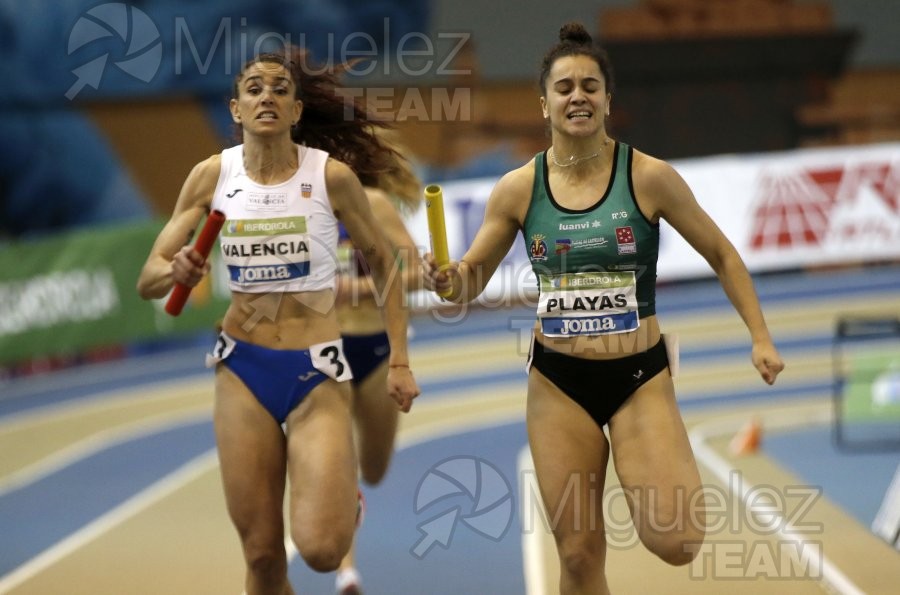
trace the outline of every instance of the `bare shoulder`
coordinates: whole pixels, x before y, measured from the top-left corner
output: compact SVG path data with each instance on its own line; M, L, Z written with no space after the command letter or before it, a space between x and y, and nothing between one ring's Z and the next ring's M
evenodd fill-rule
M221 154L215 154L196 164L192 169L184 183L179 201L185 209L194 206L201 206L205 207L211 204L213 195L219 178L221 167Z
M388 216L396 212L397 209L387 193L381 189L367 186L364 189L374 215L376 219L380 219L384 216Z
M378 205L390 204L390 199L387 193L382 189L369 186L365 186L364 189L367 197L373 206Z
M336 159L329 157L325 166L325 181L328 193L328 198L337 217L343 221L350 215L361 211L368 212L370 208L361 183L355 172L345 163Z
M653 220L660 216L668 219L674 209L683 208L686 203L693 200L693 196L687 184L670 163L635 150L632 165L632 181L636 199L642 210Z
M660 184L664 184L677 174L672 166L664 160L654 157L636 149L633 151L632 172L632 177L635 184L654 186Z
M527 163L518 168L510 171L501 177L496 186L495 191L503 193L521 194L526 193L530 195L534 182L535 175L534 172L534 158Z
M500 178L494 187L489 198L488 208L500 213L519 222L523 222L529 205L535 178L534 169L534 158L531 161L520 167L510 171Z
M325 171L326 183L329 185L339 186L349 184L358 178L350 167L345 163L329 156L326 162Z
M329 191L342 191L352 186L354 181L359 185L359 179L349 165L330 156L325 163L325 185L328 186Z
M219 178L221 167L221 154L215 154L196 164L192 169L188 177L188 181L192 181L208 185L211 181L214 186Z

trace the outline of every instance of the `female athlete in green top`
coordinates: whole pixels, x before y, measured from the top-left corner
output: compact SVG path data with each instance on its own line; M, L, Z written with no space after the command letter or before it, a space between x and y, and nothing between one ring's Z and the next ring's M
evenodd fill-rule
M528 382L527 429L541 494L551 517L561 565L560 593L609 593L604 567L607 548L602 515L603 480L611 451L638 536L651 551L670 564L687 564L695 557L704 538L706 526L699 473L678 408L654 306L653 290L659 219L665 219L709 263L750 333L752 362L765 382L772 385L784 365L770 337L749 273L735 248L698 204L688 186L669 164L609 139L605 127L613 86L608 60L579 23L562 27L559 42L545 55L540 78L542 111L551 131L551 148L531 162L500 179L488 200L483 225L462 260L438 271L430 254L425 264L439 292L450 290L450 300L461 303L478 297L521 231L541 287ZM591 489L572 490L573 480L579 480ZM606 208L605 201L619 202L618 208ZM609 441L601 427L608 423Z

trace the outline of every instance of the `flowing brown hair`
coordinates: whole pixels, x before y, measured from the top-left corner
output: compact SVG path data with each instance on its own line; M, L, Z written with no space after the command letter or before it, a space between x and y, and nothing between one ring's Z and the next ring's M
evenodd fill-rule
M290 72L296 89L295 97L303 102L302 119L291 129L291 138L296 143L328 152L330 156L348 165L366 186L381 187L378 180L383 176L391 176L408 161L397 150L383 141L377 131L388 127L388 123L381 119L371 117L365 103L355 94L345 93L338 78L354 64L338 64L332 67L314 64L307 49L287 45L282 52L262 53L245 63L234 82L232 93L235 99L239 94L239 84L248 68L257 63L272 63L281 65ZM238 123L235 135L240 139L243 131Z
M415 171L411 162L404 156L408 152L400 142L398 133L394 128L375 128L375 133L383 144L393 150L393 156L391 164L387 170L377 177L373 186L383 191L395 202L403 213L412 213L416 211L424 200L422 189L422 183Z

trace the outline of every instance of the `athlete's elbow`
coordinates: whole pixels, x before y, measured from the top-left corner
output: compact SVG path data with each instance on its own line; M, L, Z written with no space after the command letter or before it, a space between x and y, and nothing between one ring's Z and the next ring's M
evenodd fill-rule
M148 300L159 299L165 296L168 292L169 288L154 282L148 277L143 274L138 278L136 285L136 290L140 298L144 300Z
M137 279L136 285L136 290L140 298L144 300L148 300L153 298L151 291L151 288L148 282L142 276Z
M138 281L135 289L137 290L138 294L142 300L153 300L153 295L150 290L144 282Z
M158 299L164 296L166 294L157 290L153 287L139 281L136 288L138 294L141 299L145 300L149 300Z

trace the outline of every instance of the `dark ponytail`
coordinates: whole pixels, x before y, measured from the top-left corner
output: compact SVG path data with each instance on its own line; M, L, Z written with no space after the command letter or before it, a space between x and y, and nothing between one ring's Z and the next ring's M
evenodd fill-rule
M607 93L612 94L614 90L614 81L611 63L605 51L597 44L593 40L591 36L582 24L577 22L571 22L562 26L559 32L559 42L549 49L542 61L539 82L542 95L546 95L546 83L549 72L556 60L563 57L583 55L591 58L597 63L604 78Z

